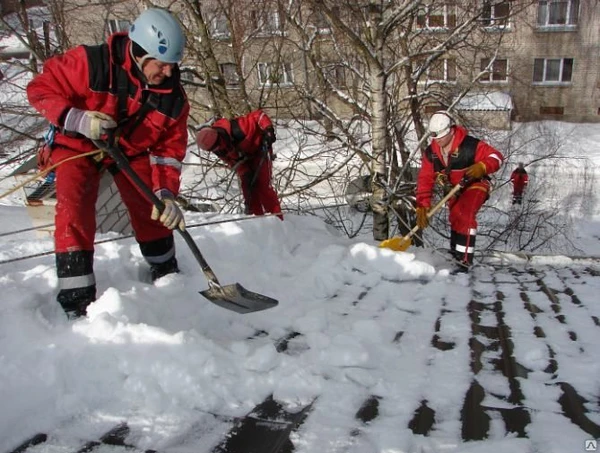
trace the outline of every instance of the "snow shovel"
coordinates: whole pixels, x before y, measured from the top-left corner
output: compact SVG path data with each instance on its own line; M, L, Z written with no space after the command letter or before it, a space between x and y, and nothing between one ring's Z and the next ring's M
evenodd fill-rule
M419 229L418 224L403 237L396 236L386 240L382 241L379 245L380 248L388 248L395 251L406 251L412 244L411 238ZM453 196L463 188L465 187L468 181L464 179L457 184L432 208L428 211L427 216L428 219L440 210L443 205Z
M199 264L208 282L209 289L199 292L209 301L221 307L241 314L259 311L278 306L278 300L247 290L238 283L222 286L219 282L215 274L206 261L190 235L186 230L178 230ZM126 157L118 147L104 142L93 140L94 144L100 149L107 152L114 161L119 169L123 171L144 196L156 206L161 213L164 209L164 204L143 181L131 167Z

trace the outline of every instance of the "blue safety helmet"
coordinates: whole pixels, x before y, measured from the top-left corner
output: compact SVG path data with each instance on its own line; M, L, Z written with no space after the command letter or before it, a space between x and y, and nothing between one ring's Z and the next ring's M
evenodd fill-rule
M179 63L182 59L185 46L185 37L178 21L170 14L165 10L153 8L145 11L136 19L130 27L128 35L130 39L144 49L150 57L165 63Z

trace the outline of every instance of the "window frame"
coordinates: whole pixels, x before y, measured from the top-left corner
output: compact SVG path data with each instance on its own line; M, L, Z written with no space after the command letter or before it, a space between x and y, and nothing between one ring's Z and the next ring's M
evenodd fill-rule
M107 19L106 23L108 30L109 34L120 32L127 32L131 25L131 21L123 19L119 19L113 18L115 19Z
M539 0L538 4L536 22L538 30L539 29L550 31L557 31L572 30L576 29L579 23L580 13L580 0ZM563 2L567 4L564 23L551 23L551 5L563 4Z
M509 30L511 27L511 9L510 11L511 4L509 0L498 1L494 2L493 0L484 0L481 22L487 22L482 25L485 30ZM508 9L508 10L505 16L497 16L497 7L505 5ZM489 16L486 16L485 8L489 7Z
M340 88L348 88L346 73L346 68L342 63L333 61L329 61L322 64L322 70L325 76L335 87Z
M231 32L229 28L229 24L226 17L222 14L215 14L210 21L210 29L211 37L217 39L231 38Z
M575 63L575 58L535 58L533 68L533 79L532 84L539 86L570 86L573 82L573 71ZM560 61L558 72L558 80L548 80L548 71L553 69L548 67L548 62ZM536 80L536 76L541 70L542 76L541 80ZM567 72L569 76L568 80L564 80L565 76L565 72ZM565 62L570 62L570 67L565 67ZM542 63L540 68L540 62Z
M432 32L444 32L456 27L457 25L457 7L455 3L451 2L446 2L441 5L428 5L423 8L424 14L417 13L416 28L422 30ZM431 18L440 16L432 14L432 10L434 12L443 8L443 12L441 15L443 18L443 26L431 26ZM419 23L421 17L425 18L423 24Z
M257 62L258 82L260 86L270 87L275 86L284 87L293 85L294 81L293 67L292 63L281 62L279 66L279 73L283 80L274 82L272 79L272 69L275 65L270 62Z
M458 68L457 64L456 59L452 58L441 58L437 60L425 70L424 76L425 76L424 80L418 80L420 81L417 83L429 85L436 84L456 84L458 77ZM443 79L435 79L431 78L432 71L438 71L440 68L443 73ZM452 79L449 78L449 73L453 71L454 73L454 78ZM439 65L441 62L442 68L435 67L434 65Z
M509 58L495 58L490 69L486 73L487 77L485 78L483 76L479 78L479 82L486 84L504 84L509 82ZM480 71L484 71L484 70L489 64L492 58L482 58L480 61ZM504 67L502 71L496 71L495 65L504 61ZM494 74L504 74L504 79L494 79Z
M269 36L276 35L280 35L284 34L284 17L279 9L266 11L260 10L254 10L250 11L252 27L261 35Z
M223 63L219 63L219 70L222 76L225 81L227 87L236 88L240 86L241 82L239 74L237 72L237 64L230 62L225 62ZM227 70L226 68L232 68L232 71Z

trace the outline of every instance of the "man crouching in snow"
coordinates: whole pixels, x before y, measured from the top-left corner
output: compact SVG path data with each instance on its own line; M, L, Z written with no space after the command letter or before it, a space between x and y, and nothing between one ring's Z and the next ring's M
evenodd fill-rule
M476 215L489 196L491 185L489 175L499 169L504 159L501 153L485 142L470 136L464 127L456 125L447 112L439 111L432 115L428 127L432 140L422 155L422 165L417 178L416 201L417 224L422 230L429 225L427 214L431 206L432 192L436 182L441 183L449 190L466 177L469 182L466 187L448 201L450 228L451 226L450 251L457 264L453 272L467 272L473 261L476 240L477 224Z

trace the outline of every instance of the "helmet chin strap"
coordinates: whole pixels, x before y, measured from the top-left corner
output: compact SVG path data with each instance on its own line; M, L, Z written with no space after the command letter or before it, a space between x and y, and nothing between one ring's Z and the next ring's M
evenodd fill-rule
M145 55L138 60L138 59L133 53L133 45L129 45L129 52L132 59L136 65L139 70L140 76L141 81L145 84L148 85L149 83L143 71L143 66L144 62L148 60L154 58L147 54Z

